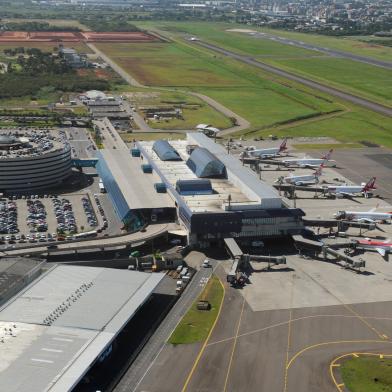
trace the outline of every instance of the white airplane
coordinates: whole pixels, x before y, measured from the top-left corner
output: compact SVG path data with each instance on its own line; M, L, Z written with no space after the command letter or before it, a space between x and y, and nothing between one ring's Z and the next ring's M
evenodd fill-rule
M332 167L336 167L336 161L330 159L334 149L330 149L329 152L320 158L305 158L305 157L301 159L287 159L282 161L285 166L292 166L307 167L312 168L317 167L321 164L327 165Z
M323 164L321 164L317 170L312 174L308 175L301 175L295 176L291 174L290 176L284 178L284 181L287 183L299 186L304 185L316 184L319 182L319 178L322 174Z
M357 241L356 246L363 249L368 250L376 250L381 256L385 257L387 253L388 253L392 252L392 241L388 240L383 241L373 240L369 238L365 238L367 239L359 240Z
M331 186L325 187L325 193L335 195L337 198L350 197L356 194L361 194L367 198L370 190L376 189L375 185L376 177L372 177L367 183L362 183L360 186L356 185L349 186L349 185Z
M334 215L336 219L344 219L359 222L373 223L380 222L387 222L388 220L392 220L392 212L376 212L376 207L368 211L339 211Z
M279 147L262 149L256 149L248 151L247 150L247 155L251 156L252 157L267 158L271 158L276 156L287 149L287 138L283 140L283 141Z

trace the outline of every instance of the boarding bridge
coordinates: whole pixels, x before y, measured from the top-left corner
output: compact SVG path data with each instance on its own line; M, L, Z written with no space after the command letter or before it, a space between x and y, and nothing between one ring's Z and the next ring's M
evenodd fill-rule
M294 235L292 236L296 248L300 254L304 250L312 251L316 255L321 253L324 259L327 259L327 256L330 255L334 257L338 261L342 261L345 263L344 266L355 270L360 273L360 268L364 268L366 264L364 260L356 260L344 253L340 253L339 251L333 248L339 248L344 247L348 248L353 246L352 241L330 245L326 245L322 242L310 240L305 238L301 235Z
M239 283L244 275L239 272L241 267L249 267L251 261L260 262L264 262L268 263L267 269L270 269L271 265L286 264L286 258L283 256L277 256L255 255L243 254L237 243L234 238L225 238L224 241L228 250L231 255L233 259L233 263L231 268L227 276L227 282L234 284Z

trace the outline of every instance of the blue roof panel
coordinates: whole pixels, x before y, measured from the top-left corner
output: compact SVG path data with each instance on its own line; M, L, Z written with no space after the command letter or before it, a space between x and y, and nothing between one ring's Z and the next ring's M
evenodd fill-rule
M189 168L200 178L226 178L226 169L224 164L214 155L210 151L205 148L197 147L199 148L194 149L186 163Z
M152 148L153 150L158 156L162 161L180 161L181 159L180 155L178 153L167 140L158 140L156 141L155 141Z

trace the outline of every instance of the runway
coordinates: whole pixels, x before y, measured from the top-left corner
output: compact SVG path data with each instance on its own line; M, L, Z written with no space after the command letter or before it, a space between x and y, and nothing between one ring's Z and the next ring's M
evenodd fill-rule
M208 49L232 58L239 61L275 74L296 82L297 82L312 88L350 102L381 114L391 117L392 115L392 108L380 104L343 91L311 80L294 74L290 72L284 71L279 68L264 63L259 59L255 59L249 56L241 55L231 51L227 50L215 45L198 40L191 41L191 42Z
M392 70L392 62L379 60L365 56L362 56L347 52L335 50L307 43L297 40L281 37L280 36L267 33L255 32L250 34L252 37L260 39L266 39L284 44L298 47L309 50L316 51L330 55L330 56L343 58L368 64Z

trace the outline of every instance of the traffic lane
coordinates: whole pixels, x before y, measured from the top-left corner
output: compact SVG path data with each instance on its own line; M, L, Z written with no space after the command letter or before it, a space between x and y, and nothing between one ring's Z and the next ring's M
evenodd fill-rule
M169 386L175 385L178 386L183 384L188 373L190 366L195 359L199 350L199 345L195 345L195 349L187 355L181 353L182 360L176 362L178 376L183 378L182 382L178 384L179 380L175 380L176 385L172 379L166 380L168 373L166 367L162 363L166 357L170 357L173 345L166 343L171 334L179 322L202 291L213 272L213 268L207 268L202 268L196 272L192 279L180 297L134 362L122 378L114 390L118 392L141 391L146 390L145 385L148 384L150 388L157 387L157 391L162 390L163 386L166 388L166 381ZM192 252L186 256L185 260L199 258L199 265L206 256L198 252ZM162 384L156 382L156 373L163 374L157 378L165 380ZM173 361L169 361L169 375L173 370ZM177 345L178 349L177 353L181 352L181 348L185 348L189 345ZM212 261L213 267L217 264Z
M265 64L258 60L226 50L214 45L199 41L192 41L193 43L219 53L253 66L278 75L290 80L297 82L312 88L361 106L387 116L392 116L392 108L373 102L368 100L322 84L286 71L281 70L280 68Z

